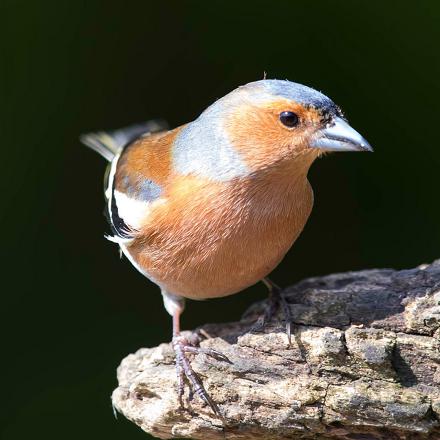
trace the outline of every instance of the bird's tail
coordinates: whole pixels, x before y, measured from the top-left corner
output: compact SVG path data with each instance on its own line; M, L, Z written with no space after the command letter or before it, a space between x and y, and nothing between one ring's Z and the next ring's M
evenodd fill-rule
M111 162L113 159L125 146L144 134L157 132L165 130L168 128L166 122L161 120L152 120L147 122L136 124L120 129L112 131L102 131L80 135L80 141L84 144L98 153L108 161Z

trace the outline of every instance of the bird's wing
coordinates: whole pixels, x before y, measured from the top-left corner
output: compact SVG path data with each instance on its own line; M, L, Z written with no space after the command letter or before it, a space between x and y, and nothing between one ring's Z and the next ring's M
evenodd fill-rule
M166 122L158 119L135 124L121 129L110 131L103 131L84 134L80 136L80 141L87 146L97 152L108 161L111 162L127 145L146 133L154 133L167 130L168 126Z
M164 187L170 171L170 150L176 134L176 130L166 132L144 135L129 145L116 155L110 165L106 187L107 209L107 216L114 235L113 240L118 242L131 240L145 222L152 208L163 200Z

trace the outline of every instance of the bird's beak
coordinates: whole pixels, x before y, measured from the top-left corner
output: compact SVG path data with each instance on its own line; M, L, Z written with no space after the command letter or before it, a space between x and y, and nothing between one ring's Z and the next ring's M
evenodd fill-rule
M318 131L310 144L310 147L317 148L328 151L367 151L372 152L373 150L369 143L356 131L346 122L341 117L336 117L327 127Z

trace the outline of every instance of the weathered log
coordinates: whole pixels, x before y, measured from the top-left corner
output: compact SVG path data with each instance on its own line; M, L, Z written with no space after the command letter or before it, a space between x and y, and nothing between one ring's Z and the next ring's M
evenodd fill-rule
M141 349L123 360L118 370L119 385L112 397L114 407L147 432L158 438L230 439L342 439L346 440L393 439L440 439L440 259L432 264L409 270L396 271L389 269L343 273L308 279L286 289L284 293L290 305L294 324L292 342L289 346L280 316L260 332L248 332L262 311L263 303L254 304L240 322L204 325L203 329L213 337L203 341L202 346L214 348L228 356L232 365L200 354L194 357L193 366L202 379L207 390L220 407L224 420L217 417L196 396L189 402L190 410L178 410L173 349L170 344Z

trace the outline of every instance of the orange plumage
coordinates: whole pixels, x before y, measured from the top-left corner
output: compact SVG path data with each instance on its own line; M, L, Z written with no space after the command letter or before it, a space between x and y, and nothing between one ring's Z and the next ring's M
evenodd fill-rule
M164 297L165 307L173 317L173 339L178 369L180 401L183 393L183 376L188 379L195 392L218 413L218 408L206 392L189 364L187 351L198 351L180 333L179 318L184 306L184 298L203 299L233 294L265 278L279 263L302 231L312 209L313 193L307 178L308 171L314 160L326 151L372 151L367 142L347 124L339 108L326 96L310 88L286 81L262 80L240 87L216 102L202 113L195 121L170 131L161 131L157 124L137 125L121 131L84 136L83 141L111 161L106 193L110 223L114 234L112 238L138 270L159 286Z

